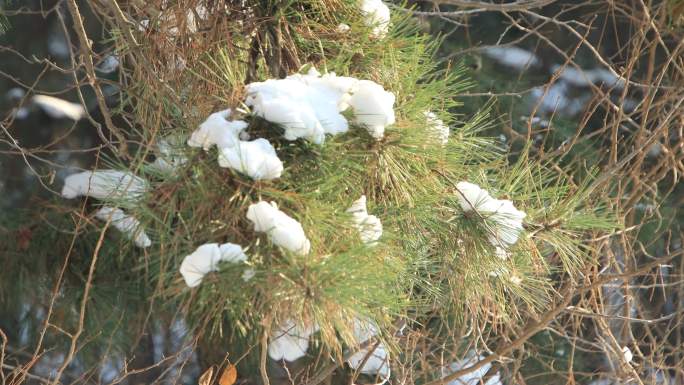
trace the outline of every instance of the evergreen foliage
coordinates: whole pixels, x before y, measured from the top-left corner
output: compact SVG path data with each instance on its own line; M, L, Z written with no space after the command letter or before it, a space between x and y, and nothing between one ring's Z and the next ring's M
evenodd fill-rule
M461 93L471 85L460 63L438 63L434 58L441 41L423 33L413 18L394 12L388 36L373 39L355 1L300 0L287 2L249 1L224 7L220 2L182 1L165 8L149 4L143 9L132 5L124 12L137 20L128 23L110 15L111 41L123 64L118 82L123 86L117 113L127 121L128 152L103 151L96 168L130 171L150 182L151 188L140 201L53 200L22 217L4 218L3 237L41 231L29 244L3 242L2 254L31 258L7 258L13 265L0 269L0 312L28 303L46 306L53 287L60 287L53 309L63 329L76 326L84 290L89 284L84 341L77 355L83 364L102 358L104 348L131 351L153 318L159 322L184 321L208 363L218 363L226 354L244 378L259 378L264 336L289 319L304 325L318 324L307 357L315 369L332 360L342 362L346 350L358 348L353 329L354 318L370 319L380 327L380 338L391 352L392 366L415 369L414 383L428 382L441 376L440 356L454 357L474 348L487 349L464 330L477 330L494 346L499 332L540 316L555 298L560 280L581 281L583 272L595 263L596 238L620 227L590 173L577 181L551 164L528 157L526 148L511 164L498 141L483 134L491 121L489 104L481 105L471 117L453 115ZM312 65L321 71L375 81L396 95L397 122L386 129L384 138L375 141L362 127L353 126L347 133L327 138L323 145L281 139L282 128L254 116L242 104L245 84L307 71ZM248 123L249 136L269 139L286 167L281 178L260 182L217 165L217 152L187 147L185 140L209 114L229 107ZM457 182L475 183L499 199L507 199L527 214L522 234L503 259L489 240L493 233L511 231L487 216L462 210ZM311 253L299 255L275 246L265 234L256 233L246 217L248 205L261 201L276 202L280 210L301 223L311 244ZM202 244L227 242L243 246L249 259L243 263L222 263L195 288L187 288L178 270L183 258ZM140 221L153 245L140 250L108 224L94 219L94 212L103 205L122 208ZM368 211L382 220L384 231L378 243L364 245L346 210L363 194L368 197ZM152 167L161 138L171 138L173 153L188 160L169 174ZM45 315L29 312L8 329L35 341ZM444 147L435 139L424 112L433 111L452 131ZM42 346L53 348L70 341L63 335L51 332ZM195 11L196 32L183 21L187 10ZM145 18L150 22L142 31L132 26ZM335 29L342 22L352 27L344 34ZM395 338L406 325L410 339ZM249 280L242 279L246 268L257 273ZM206 7L208 17L199 17L198 5ZM313 374L305 371L292 374L300 379Z

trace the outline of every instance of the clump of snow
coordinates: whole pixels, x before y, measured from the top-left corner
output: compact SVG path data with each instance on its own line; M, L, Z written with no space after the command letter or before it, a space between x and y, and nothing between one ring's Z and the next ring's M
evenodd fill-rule
M551 122L548 120L543 119L537 116L535 116L530 119L529 117L525 116L521 116L520 119L521 121L533 126L537 126L543 128L547 128L550 126ZM506 138L503 134L499 137L501 137L502 142L506 142Z
M267 180L279 178L283 170L283 165L270 142L262 137L253 141L239 141L236 146L221 149L218 160L221 167L227 167L247 175L255 180Z
M48 52L52 55L56 57L64 59L69 58L71 51L66 38L62 31L52 27L50 33L47 34L47 44Z
M462 209L466 212L476 211L480 215L495 225L492 234L488 237L491 243L504 249L507 247L516 243L520 234L523 229L522 221L527 215L523 212L516 209L510 200L501 200L493 198L486 190L482 189L477 185L467 182L459 182L456 187L459 193L457 198Z
M371 33L371 37L378 38L384 38L388 32L390 21L390 10L384 2L380 0L362 0L361 11L364 17L364 21L367 26L372 28Z
M128 239L132 239L137 246L143 248L151 246L151 240L141 227L139 220L132 216L124 213L121 209L105 206L96 211L95 217L103 221L111 221L111 223L114 227L125 235Z
M269 202L262 201L250 205L247 212L247 217L254 225L254 231L268 234L272 242L276 245L294 253L305 255L309 253L310 249L310 242L306 236L300 223L279 210L274 202Z
M241 120L231 121L228 120L232 111L229 108L212 114L201 124L198 129L193 132L187 142L190 147L201 147L206 151L215 145L220 149L237 146L239 139L239 134L247 127L247 123Z
M359 199L355 201L352 205L346 212L351 214L353 223L358 230L361 238L364 243L373 244L382 236L383 228L380 220L374 215L368 215L366 204L366 196L362 195Z
M572 117L582 112L591 98L590 94L586 92L586 88L594 85L620 89L626 85L626 80L618 76L610 70L603 68L585 69L569 65L563 66L555 64L550 69L557 75L557 81L549 86L534 88L530 94L529 98L533 106L543 115L558 115ZM634 99L619 100L613 94L611 98L614 103L622 103L624 111L631 112L636 106Z
M195 7L194 11L191 9L187 11L186 16L186 24L189 32L196 33L201 25L202 22L208 19L209 11L204 5L200 4Z
M244 174L256 180L268 180L280 177L283 170L283 165L271 144L266 139L260 138L253 141L244 141L240 139L248 123L240 120L234 121L228 120L232 110L228 109L210 115L189 138L188 143L191 147L201 147L206 150L215 145L219 148L219 166L229 168Z
M255 270L251 268L248 268L244 270L244 271L241 278L242 278L244 282L248 282L250 280L256 275L256 271Z
M592 73L593 75L593 79L595 83L603 84L608 87L625 88L626 80L622 78L617 76L612 72L606 69L601 68L597 69L594 69Z
M24 97L26 93L24 89L18 87L14 87L7 91L5 95L6 99L13 104L18 104ZM23 120L28 117L30 112L28 108L24 107L21 107L12 109L12 114L15 119Z
M510 257L509 252L505 249L499 246L496 246L495 249L495 254L499 259L506 260Z
M513 46L508 47L498 46L488 47L483 50L484 54L503 65L518 70L523 70L532 67L536 67L540 66L541 62L535 54L531 52L521 48Z
M96 170L77 173L66 177L61 194L64 198L71 199L81 196L89 196L98 199L128 200L133 201L139 200L148 190L149 188L147 181L129 172L125 172L116 170Z
M305 355L308 349L310 336L318 331L318 325L314 324L310 326L299 326L292 320L288 320L271 332L270 341L268 345L268 354L272 359L277 360L295 361Z
M372 81L339 76L332 73L321 75L312 67L307 74L293 74L284 79L269 79L263 82L255 82L246 86L247 97L244 104L252 108L253 113L270 122L280 125L285 131L283 137L287 140L305 139L317 144L323 143L327 134L334 135L348 131L348 122L341 113L349 107L353 108L355 122L366 127L371 135L376 138L382 138L385 126L395 123L393 106L395 99L393 94L384 90L383 87Z
M164 174L174 174L178 168L186 164L188 160L179 147L180 140L174 136L163 138L157 142L158 155L152 165L152 168L157 171Z
M28 108L22 107L21 108L15 109L13 113L14 117L17 119L21 120L25 119L29 116L30 112Z
M622 349L623 357L625 361L625 362L629 363L632 361L633 357L633 353L632 353L630 348L626 346L625 345Z
M564 67L556 64L551 67L552 72L559 72L559 79L564 81L574 86L581 87L587 87L593 84L603 84L610 87L623 88L626 82L625 80L617 76L612 72L603 68L589 69L580 69L568 65Z
M348 32L351 28L350 26L344 23L340 23L336 28L335 31L338 33L342 34Z
M46 114L55 119L67 118L78 121L85 116L86 112L83 106L80 104L69 102L55 97L44 95L36 95L32 97L32 103L42 109Z
M663 152L664 146L659 142L655 142L649 146L646 152L648 158L656 158L660 156Z
M424 114L426 118L428 126L428 130L432 133L432 135L440 144L445 145L447 144L449 139L450 131L449 127L431 111L425 111Z
M354 81L352 78L338 77L334 74L329 74L322 76L313 68L306 74L295 74L283 79L269 79L263 82L255 82L246 86L247 97L245 104L251 107L254 114L279 125L285 130L284 136L285 140L295 140L299 138L303 138L318 144L322 143L325 139L325 134L336 134L346 132L348 128L348 122L341 114L340 102L344 94L349 92Z
M502 267L496 267L487 274L491 277L501 278L506 280L514 285L520 285L524 279L516 273L511 271L506 267L500 266Z
M393 93L385 91L383 87L376 83L368 80L360 80L355 86L352 91L351 97L348 102L353 109L354 113L354 121L367 129L370 135L376 139L381 139L384 135L385 127L395 123L395 116L393 108L395 97Z
M7 100L12 101L18 101L24 97L26 93L24 89L19 87L14 87L7 91L6 96Z
M119 57L116 55L108 55L99 63L96 69L101 72L106 74L114 72L119 67L120 63Z
M577 97L570 96L570 90L567 83L559 81L547 88L543 87L535 87L531 92L530 96L534 104L542 114L548 115L555 114L566 116L574 116L581 112L589 99L589 95L584 95Z
M136 23L136 25L138 30L142 32L146 32L149 27L150 27L150 23L149 19L143 19Z
M367 346L359 350L350 357L347 361L351 367L365 374L372 375L379 375L382 381L378 384L384 384L390 377L389 354L383 343L378 344L371 342ZM373 322L364 320L358 318L354 320L353 331L355 342L360 345L378 335L378 330ZM368 359L362 367L361 366L364 360L368 355Z
M182 262L180 268L180 272L184 279L188 287L195 287L199 285L206 274L213 271L218 271L218 266L219 262L241 263L246 261L247 257L244 252L241 246L231 243L227 243L219 245L218 243L210 243L199 246L193 253L186 256ZM247 276L243 274L243 278L245 281L249 279L253 276L253 270Z
M488 363L469 373L463 375L447 383L447 385L478 385L482 384L487 385L504 385L498 372L485 381L484 378L491 368L492 364ZM482 355L476 355L474 351L469 351L464 359L450 364L446 367L442 369L442 376L445 377L453 373L474 365L484 358Z
M593 74L589 71L575 68L569 65L563 67L557 64L551 66L551 71L555 73L558 72L558 79L568 83L574 86L581 87L585 87L590 85L594 82L594 78Z

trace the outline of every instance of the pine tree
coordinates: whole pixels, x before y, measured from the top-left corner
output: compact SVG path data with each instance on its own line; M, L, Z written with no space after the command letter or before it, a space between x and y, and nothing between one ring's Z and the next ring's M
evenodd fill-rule
M29 244L5 245L7 255L32 254L30 259L13 258L2 272L4 308L54 301L52 321L71 334L82 321L84 334L74 342L68 334L52 331L38 336L45 314L29 314L7 329L40 343L37 349L74 347L79 364L86 367L142 347L152 330L179 323L187 328L186 342L199 354L202 369L228 361L236 366L241 379L255 382L310 384L361 376L361 383L431 383L450 373L485 358L513 330L543 315L558 300L559 282L576 283L593 260L594 239L618 226L600 193L594 170L581 181L523 153L511 162L496 139L483 136L490 120L488 104L470 117L453 115L461 93L470 86L461 65L433 60L441 41L422 32L418 23L394 5L388 22L382 3L326 0L229 2L189 0L172 3L90 4L111 32L110 42L118 61L121 92L113 123L106 125L111 140L93 169L67 179L62 194L18 222L40 235ZM334 132L332 120L338 111L349 129ZM305 128L286 120L298 116ZM6 226L17 227L15 218L6 218ZM332 84L343 89L331 97Z

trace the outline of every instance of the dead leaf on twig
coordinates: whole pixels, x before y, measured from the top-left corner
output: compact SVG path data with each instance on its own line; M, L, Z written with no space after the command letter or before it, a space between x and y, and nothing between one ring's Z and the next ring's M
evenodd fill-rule
M210 385L212 381L214 367L213 369L213 366L209 368L200 376L198 383L198 385Z
M219 380L219 385L232 385L236 382L237 378L237 370L235 366L236 365L228 364L224 370Z

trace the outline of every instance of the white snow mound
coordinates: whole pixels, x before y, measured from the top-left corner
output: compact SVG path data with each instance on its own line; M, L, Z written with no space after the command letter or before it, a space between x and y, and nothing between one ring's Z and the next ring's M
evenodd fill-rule
M218 160L221 167L230 168L234 170L247 175L255 180L267 180L279 178L283 170L283 163L278 157L272 145L266 139L260 138L253 141L239 141L236 146L221 149Z
M89 196L98 199L105 199L128 200L135 201L140 199L149 188L147 181L129 172L125 172L116 170L97 170L93 171L87 171L73 174L65 178L65 182L61 194L64 198L71 199L81 196Z
M180 268L180 272L184 279L188 287L195 287L199 285L206 274L213 271L217 271L219 262L223 261L233 263L245 262L247 257L241 246L231 243L227 243L219 245L218 243L209 243L200 246L192 253L186 256L182 262ZM246 278L243 275L243 279L247 280L252 277Z
M364 21L367 26L372 28L371 31L371 37L376 38L384 38L387 34L390 22L390 10L384 2L380 0L362 0L361 11L364 17Z
M175 174L176 170L186 164L188 160L179 145L180 140L175 135L160 139L157 143L158 154L152 165L152 168L157 171L164 174Z
M352 368L368 375L378 375L382 381L378 384L384 384L390 377L389 354L383 343L378 344L371 342L365 347L359 350L350 357L347 361ZM356 318L354 321L354 336L356 343L360 345L379 334L377 328L372 321L366 321ZM367 361L361 366L367 355L368 357Z
M393 107L395 96L373 81L338 76L333 73L321 75L312 67L307 74L293 74L284 79L269 79L263 82L255 82L246 86L247 95L245 104L251 108L253 113L270 122L280 125L285 131L283 137L287 140L305 139L317 144L323 143L327 134L334 135L348 131L348 122L341 112L352 106L355 122L366 127L371 135L376 138L381 138L387 125L393 124L395 120Z
M346 211L352 215L352 221L354 225L358 230L361 238L364 243L371 244L375 243L382 235L383 229L381 222L375 215L369 215L366 206L366 196L362 195L359 199L355 201L349 209Z
M466 212L476 211L480 215L494 225L494 233L490 235L489 241L496 246L506 247L516 243L523 228L522 220L526 217L526 213L516 209L510 200L501 200L493 198L486 190L482 189L477 185L467 182L459 182L456 187L458 191L457 198L462 209Z
M443 146L447 144L449 139L450 131L449 126L445 125L443 121L437 117L437 115L430 111L424 111L428 126L428 129L434 139Z
M141 248L145 248L151 246L151 240L142 228L139 221L133 216L125 214L121 209L105 206L96 211L95 216L98 219L105 222L111 220L111 224L128 238L134 240L135 245Z
M318 325L314 324L313 326L303 327L298 325L292 320L288 320L271 332L270 341L268 345L268 353L271 358L275 360L285 360L291 362L303 357L308 349L310 336L314 333L318 331Z
M541 63L540 59L533 53L521 48L513 46L508 47L506 46L494 46L492 47L488 47L483 50L484 54L496 61L500 64L517 70L524 70L530 67L538 67Z
M489 371L492 365L488 363L469 373L463 375L447 383L449 385L478 385L482 384L487 385L504 385L498 372L493 375L486 381L484 381L484 377ZM480 355L476 355L474 351L469 351L465 358L462 360L454 362L442 369L442 376L444 377L450 374L474 365L485 357Z
M239 139L239 134L247 127L247 123L241 120L231 121L228 120L232 111L229 108L212 114L201 124L198 129L193 132L187 142L190 147L201 147L206 151L215 145L220 149L237 146Z
M254 231L268 234L272 242L276 245L294 253L305 255L309 253L310 249L310 242L306 236L300 223L279 210L273 202L262 201L250 205L247 212L247 217L254 225Z
M86 112L84 108L81 104L69 102L55 97L44 95L36 95L31 98L34 105L35 105L42 109L46 114L55 119L68 118L76 121L79 120L85 116Z

